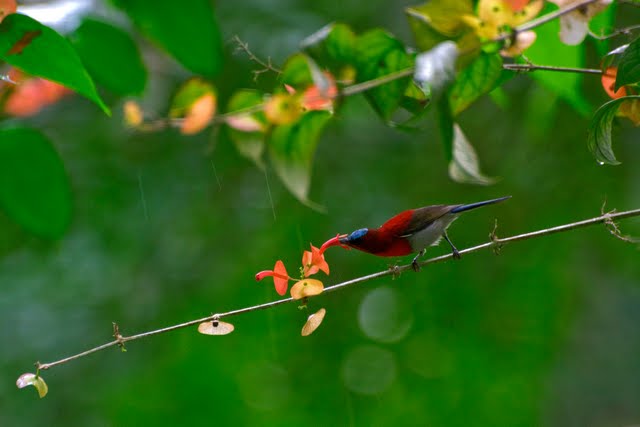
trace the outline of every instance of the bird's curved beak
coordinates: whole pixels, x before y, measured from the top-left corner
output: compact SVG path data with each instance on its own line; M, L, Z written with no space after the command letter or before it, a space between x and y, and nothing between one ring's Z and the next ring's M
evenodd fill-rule
M341 235L339 234L334 237L323 243L320 249L321 254L322 253L328 248L332 246L340 246L347 249L350 247L346 244L345 238L349 235L345 234Z

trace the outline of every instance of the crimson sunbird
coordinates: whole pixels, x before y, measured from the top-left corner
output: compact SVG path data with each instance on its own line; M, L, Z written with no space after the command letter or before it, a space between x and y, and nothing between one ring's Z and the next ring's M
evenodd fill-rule
M321 251L331 246L340 246L352 248L378 256L386 257L403 256L418 252L411 263L415 271L419 270L417 259L425 253L427 247L438 244L443 237L451 247L453 257L459 259L460 255L457 249L451 241L447 233L447 228L463 212L487 205L501 202L512 197L508 196L469 204L443 205L433 205L404 211L393 217L378 228L363 228L356 230L349 234L339 235L322 244Z

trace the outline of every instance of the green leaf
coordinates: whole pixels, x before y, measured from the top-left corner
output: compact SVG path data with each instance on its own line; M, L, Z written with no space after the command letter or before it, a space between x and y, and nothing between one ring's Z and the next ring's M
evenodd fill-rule
M116 4L128 14L134 23L144 34L157 43L185 67L195 73L210 77L218 74L222 67L223 55L222 39L211 0L191 0L183 4L172 0L159 0L152 2L145 0L115 0Z
M98 94L91 78L74 49L68 41L52 29L27 16L19 14L10 14L0 24L0 59L32 75L41 77L61 84L72 89L96 103L105 113L110 115L110 111Z
M634 84L640 82L640 37L629 44L629 46L625 49L620 58L616 78L614 91L615 89L617 91L620 87L630 84Z
M313 83L313 81L307 58L307 56L301 53L292 55L288 58L282 68L282 71L279 78L282 84L287 84L292 86L295 88L302 88Z
M502 75L502 60L499 54L491 54L481 53L472 63L459 73L454 83L449 92L449 100L451 109L453 116L457 115L464 110L481 96L490 92L496 87Z
M469 31L469 27L460 19L465 15L474 15L473 6L471 0L432 0L418 6L412 7L406 9L406 13L418 47L424 51L431 49L434 46L446 40L455 39Z
M346 64L351 64L354 62L356 38L355 34L351 28L345 24L341 23L331 23L305 39L301 44L307 53L324 65L331 69L335 69Z
M69 183L62 161L48 139L38 131L29 128L17 127L0 129L0 205L10 217L30 232L43 238L56 239L61 237L67 228L71 218L71 195Z
M128 34L120 29L109 24L93 19L85 19L71 37L73 43L84 64L97 83L114 93L121 96L141 94L144 90L147 79L147 73L137 46Z
M263 111L244 114L234 114L227 119L227 122L229 135L239 153L254 162L258 168L264 169L264 163L262 158L265 144L265 134L268 124ZM241 89L234 94L231 98L228 105L228 112L239 111L263 103L263 95L258 91L246 89Z
M318 207L308 200L308 194L310 186L310 179L313 157L319 141L319 135L332 116L329 112L321 111L312 111L302 116L300 120L292 124L276 126L271 133L268 142L270 157L276 172L290 192L302 202L313 207Z
M344 24L336 23L333 27L331 31L328 35L325 42L327 53L331 59L339 63L349 64L354 62L356 39L355 33L353 31L350 27Z
M535 29L537 36L536 42L525 52L527 57L533 64L547 65L551 64L564 67L584 68L585 58L585 43L575 46L569 46L562 43L559 38L560 22L556 19ZM583 76L579 73L560 73L535 71L530 73L531 77L550 90L558 95L570 105L579 113L585 116L592 110L585 97L581 86ZM552 12L553 7L547 5L541 14Z
M356 44L357 76L357 82L363 82L368 81L410 68L413 64L411 57L406 53L404 45L384 30L377 29L368 32L359 37ZM397 109L409 82L410 78L397 79L367 91L365 95L371 104L381 117L388 120L393 112Z
M626 96L608 102L601 106L595 113L590 122L587 141L589 149L599 163L604 164L616 165L621 163L616 158L612 150L611 132L612 128L612 122L620 105L627 100L639 100L640 96Z

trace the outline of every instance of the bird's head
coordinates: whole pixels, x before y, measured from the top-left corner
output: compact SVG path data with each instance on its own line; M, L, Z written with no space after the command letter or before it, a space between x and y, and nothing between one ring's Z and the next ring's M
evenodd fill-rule
M362 228L354 231L349 234L339 235L325 242L321 247L321 252L332 246L340 246L344 248L357 247L364 237L370 230L366 228Z

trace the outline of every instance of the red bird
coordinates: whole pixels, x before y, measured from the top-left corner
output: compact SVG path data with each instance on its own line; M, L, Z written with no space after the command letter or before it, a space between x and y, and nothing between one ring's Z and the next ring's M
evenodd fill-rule
M433 205L405 211L393 217L384 223L381 227L372 229L368 228L359 229L347 235L339 235L322 244L321 251L331 246L342 246L354 248L374 255L386 257L402 256L418 252L411 263L416 272L419 268L417 259L424 254L428 246L437 245L442 237L451 245L453 257L459 259L460 254L449 238L446 231L449 225L463 212L487 205L502 202L512 196L505 197L464 205Z

